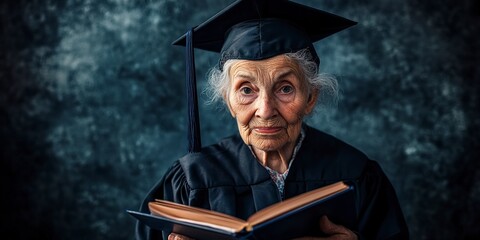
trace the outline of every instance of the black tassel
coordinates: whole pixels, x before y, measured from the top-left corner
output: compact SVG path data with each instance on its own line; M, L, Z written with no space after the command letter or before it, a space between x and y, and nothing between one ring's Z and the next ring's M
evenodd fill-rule
M188 137L188 153L196 152L200 152L201 147L200 121L199 116L196 83L196 78L194 57L193 36L193 28L187 32L186 39L186 87L188 110L188 127L187 131Z

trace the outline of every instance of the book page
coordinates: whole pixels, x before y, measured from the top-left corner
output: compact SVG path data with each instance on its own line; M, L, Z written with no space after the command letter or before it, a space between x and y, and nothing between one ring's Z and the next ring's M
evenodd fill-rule
M276 217L293 210L301 206L305 205L314 201L320 199L330 196L335 193L340 192L349 188L349 186L342 182L338 182L301 194L296 196L288 199L280 203L274 204L259 211L254 214L247 220L249 223L249 229L252 226L272 218Z
M167 201L161 200L155 200L155 202L150 202L148 206L150 210L153 215L157 215L169 218L176 220L200 225L224 230L232 233L236 232L240 232L247 224L244 220L225 214L218 212L200 208L185 205Z

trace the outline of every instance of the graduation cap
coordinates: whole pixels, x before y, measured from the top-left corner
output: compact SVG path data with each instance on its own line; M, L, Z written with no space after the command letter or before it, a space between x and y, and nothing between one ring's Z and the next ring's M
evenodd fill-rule
M304 5L286 0L237 0L201 24L191 29L172 44L186 46L186 81L189 123L188 130L188 152L200 152L201 144L198 109L194 57L194 48L220 53L218 68L223 71L223 64L230 59L261 60L285 53L294 52L304 49L309 49L312 59L319 64L320 60L314 48L313 43L333 34L356 24L355 22L337 15Z

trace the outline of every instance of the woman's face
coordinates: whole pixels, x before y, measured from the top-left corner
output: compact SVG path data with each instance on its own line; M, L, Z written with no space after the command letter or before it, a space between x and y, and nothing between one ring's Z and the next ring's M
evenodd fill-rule
M259 61L241 60L233 64L229 71L230 87L225 97L227 104L232 115L236 120L240 134L244 142L257 150L268 151L280 151L286 147L294 145L300 133L303 117L312 111L316 101L317 96L316 92L309 93L306 80L296 63L287 59L283 54L269 59Z

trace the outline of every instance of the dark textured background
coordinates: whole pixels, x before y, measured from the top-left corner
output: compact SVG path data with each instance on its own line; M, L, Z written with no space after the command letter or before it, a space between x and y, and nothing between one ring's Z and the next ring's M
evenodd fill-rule
M219 0L179 1L167 0L127 1L119 0L97 1L88 0L40 1L17 0L0 2L0 78L1 236L11 232L11 239L133 239L134 221L124 210L137 208L146 192L162 175L171 162L186 152L186 121L183 48L170 46L171 42L189 27L201 22L231 2ZM353 144L378 161L394 184L411 230L412 239L480 239L480 181L479 130L480 50L479 41L480 5L476 0L418 1L413 0L331 1L305 1L299 1L360 22L356 26L326 39L315 45L322 59L321 70L338 76L342 92L337 109L319 109L307 122ZM202 105L203 144L209 144L235 131L234 123L225 112L213 106ZM197 50L199 88L203 87L205 70L214 63L217 55Z

